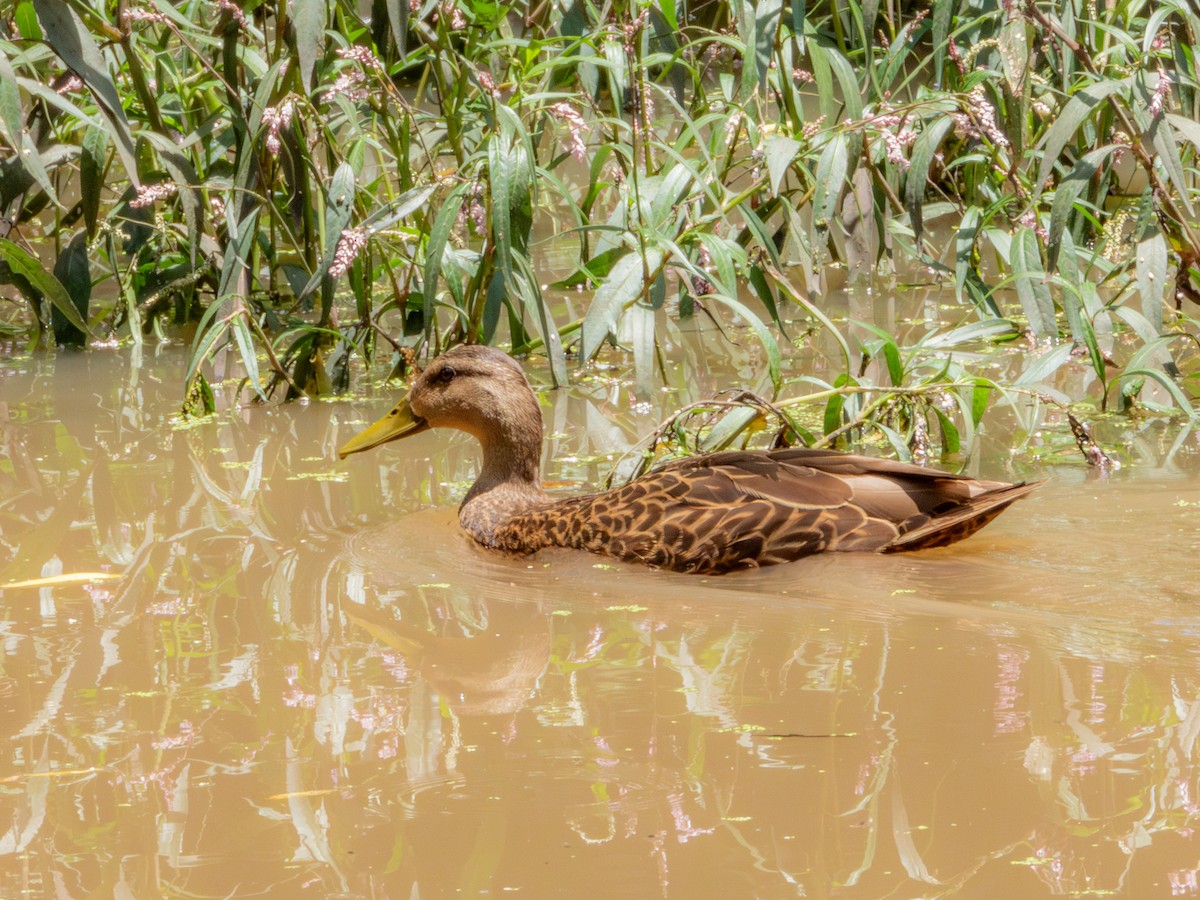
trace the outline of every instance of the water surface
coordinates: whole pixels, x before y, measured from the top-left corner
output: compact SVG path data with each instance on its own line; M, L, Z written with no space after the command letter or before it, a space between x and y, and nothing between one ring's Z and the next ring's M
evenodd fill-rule
M338 464L333 450L391 399L245 408L191 426L173 421L183 357L148 347L140 353L98 351L0 363L0 585L90 572L98 575L0 590L0 897L428 897L510 893L523 896L836 897L1196 896L1199 892L1200 589L1194 576L1200 544L1200 489L1190 449L1147 449L1136 466L1100 481L1073 465L1048 469L1053 480L971 540L944 550L901 556L834 555L712 579L654 572L565 551L517 561L479 551L458 531L452 512L476 466L469 439L431 432ZM618 379L591 377L568 390L542 393L549 437L545 477L564 492L598 482L616 456L685 395L645 396ZM1038 475L994 453L972 461L973 472L998 479ZM749 371L731 356L720 384L691 384L700 394Z

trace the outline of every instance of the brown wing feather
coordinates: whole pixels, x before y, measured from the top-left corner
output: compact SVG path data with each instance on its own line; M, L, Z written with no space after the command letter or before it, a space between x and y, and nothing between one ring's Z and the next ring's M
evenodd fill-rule
M675 461L619 489L596 495L576 498L516 516L496 533L498 546L528 552L548 546L574 547L680 571L713 573L789 561L824 550L907 550L947 544L973 533L1033 486L979 481L906 464L827 451L794 449L770 452L724 452Z

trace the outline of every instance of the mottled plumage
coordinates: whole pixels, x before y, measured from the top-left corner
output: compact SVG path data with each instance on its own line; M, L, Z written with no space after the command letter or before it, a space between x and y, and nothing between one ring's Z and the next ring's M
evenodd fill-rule
M678 571L708 574L791 561L814 553L841 550L896 552L948 545L975 532L1037 485L981 481L908 464L824 450L799 449L721 452L674 461L622 487L604 493L559 500L540 490L538 473L542 428L539 406L519 366L503 352L484 347L458 347L433 360L395 410L342 447L342 456L430 427L455 427L475 435L484 449L482 472L459 508L460 523L481 545L521 555L549 547L576 548Z

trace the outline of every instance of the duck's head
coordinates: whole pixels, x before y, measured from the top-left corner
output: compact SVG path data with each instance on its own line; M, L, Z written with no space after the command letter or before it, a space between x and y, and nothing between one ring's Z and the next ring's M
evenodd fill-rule
M494 444L511 445L533 440L535 448L541 441L541 415L537 401L519 365L504 352L488 347L463 345L452 349L434 359L414 381L410 390L389 413L347 442L338 451L340 458L435 427L455 428L473 434L487 449Z

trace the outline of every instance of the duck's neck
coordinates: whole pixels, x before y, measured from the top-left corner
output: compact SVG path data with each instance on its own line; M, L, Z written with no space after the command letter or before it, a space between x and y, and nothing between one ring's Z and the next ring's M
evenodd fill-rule
M483 448L483 464L480 474L464 499L459 511L460 523L478 542L493 546L496 530L517 514L546 505L550 498L541 490L539 470L542 434L541 416L535 400L531 397L529 406L505 411L498 428L495 423L484 433L476 434Z

